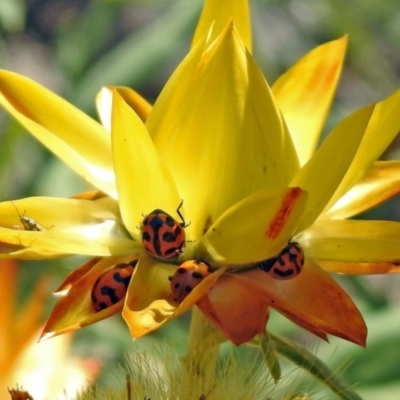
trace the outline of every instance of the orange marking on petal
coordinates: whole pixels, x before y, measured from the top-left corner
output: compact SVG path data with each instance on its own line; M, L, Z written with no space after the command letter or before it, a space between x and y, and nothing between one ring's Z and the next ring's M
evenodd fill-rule
M285 197L282 202L281 206L266 232L266 236L271 239L275 239L280 233L285 225L287 220L292 212L292 211L297 199L301 196L302 191L300 187L295 187L287 193Z

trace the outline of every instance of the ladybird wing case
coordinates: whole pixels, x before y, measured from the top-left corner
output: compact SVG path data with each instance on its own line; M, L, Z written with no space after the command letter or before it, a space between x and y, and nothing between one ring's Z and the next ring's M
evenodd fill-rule
M161 210L156 209L145 217L141 225L142 243L148 253L155 257L168 259L177 257L184 252L186 244L186 234L183 225L175 220L168 214Z
M118 264L102 273L97 279L91 291L91 299L94 310L98 312L112 306L125 298L126 294L136 263L133 262L128 264L124 263Z

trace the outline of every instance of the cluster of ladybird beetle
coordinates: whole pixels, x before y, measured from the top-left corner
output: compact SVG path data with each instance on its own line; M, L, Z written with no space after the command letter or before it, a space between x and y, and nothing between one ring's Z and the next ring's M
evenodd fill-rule
M162 259L172 259L178 257L184 252L186 244L185 221L180 211L182 201L176 211L182 222L177 221L163 210L157 209L145 216L140 226L142 243L147 252L153 256ZM93 306L96 312L112 306L124 298L137 261L126 264L119 264L105 271L96 281L93 287L91 295ZM254 264L274 278L282 280L293 278L301 272L304 264L304 253L298 242L289 242L277 256ZM214 271L205 261L191 260L182 263L169 278L174 301L182 302L187 296L202 280Z

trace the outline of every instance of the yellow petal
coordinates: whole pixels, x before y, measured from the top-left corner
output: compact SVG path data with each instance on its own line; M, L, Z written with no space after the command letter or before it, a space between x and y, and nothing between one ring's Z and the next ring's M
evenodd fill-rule
M66 295L60 298L53 310L50 317L45 326L41 338L46 339L64 333L76 330L111 316L122 310L124 302L124 299L110 307L95 313L91 300L91 293L93 286L100 274L112 266L119 263L128 262L132 261L132 255L116 257L103 258L79 280L75 282Z
M33 197L17 201L0 203L0 242L9 243L14 246L26 246L32 251L25 255L18 253L26 258L34 258L34 254L41 255L45 257L68 254L106 255L132 253L141 249L141 245L131 239L120 221L118 203L109 197L105 197L95 201L72 199L66 199L46 197ZM35 225L41 228L37 231L25 230L21 222L20 218L29 218Z
M312 155L316 147L334 95L341 72L348 37L344 36L340 39L322 45L316 48L302 58L290 69L278 79L272 88L273 93L287 123L300 160L300 164L304 165Z
M341 274L356 275L383 274L389 273L390 274L395 274L400 273L400 262L384 262L368 263L346 262L339 261L321 260L315 260L324 270L329 272Z
M135 269L135 273L131 280L126 298L125 306L122 314L129 327L131 333L134 339L157 329L166 323L188 311L215 283L221 275L225 272L225 268L222 268L210 275L194 288L181 304L174 301L170 285L169 276L172 276L176 268L168 264L161 263L146 254L142 254L140 259Z
M121 213L125 225L132 236L138 238L139 232L138 227L144 215L149 213L155 209L162 209L178 220L177 209L181 201L172 177L153 144L143 123L115 89L113 95L112 128L112 146L114 166L116 172L117 184Z
M374 109L372 105L359 110L342 121L336 126L312 157L301 169L291 183L291 186L299 186L303 189L308 191L308 202L301 222L297 229L298 232L304 229L310 225L317 219L336 190L351 164L360 144L372 113Z
M307 256L320 260L325 260L355 263L367 263L400 262L400 222L384 221L340 220L322 220L316 222L314 225L302 233L301 242L306 252Z
M298 163L292 142L266 82L251 56L245 49L234 27L231 23L219 38L202 54L202 47L196 46L175 72L159 97L147 122L147 127L166 163L172 172L185 204L194 238L200 238L205 230L228 208L250 194L262 189L286 186L298 168Z
M278 252L286 245L298 223L307 200L307 194L299 188L283 188L273 190L261 191L251 195L227 210L209 229L200 242L200 249L204 246L206 254L200 254L199 258L209 261L231 264L245 264L262 260L269 258Z
M103 87L98 93L96 97L96 103L101 122L106 129L111 132L112 99L112 89L116 90L130 107L131 107L143 122L146 121L151 111L152 107L145 99L132 89L127 87Z
M400 161L377 161L364 177L338 200L334 205L321 216L322 218L337 219L344 219L360 213L373 207L381 203L400 192Z
M293 279L285 280L274 279L262 270L252 270L245 274L257 286L264 289L264 300L268 302L270 306L276 309L296 323L314 333L323 332L337 336L361 345L365 345L367 329L361 314L350 298L332 278L310 259L307 260L301 273Z
M172 294L168 277L173 275L175 267L159 262L146 254L142 254L136 267L128 289L125 305L122 314L130 330L132 337L137 338L157 328L163 324L168 317L172 315L176 308L172 299Z
M196 29L192 44L193 46L206 39L208 43L210 43L215 40L222 31L223 31L230 20L234 20L235 24L242 39L247 49L251 51L252 45L250 19L248 1L246 0L233 1L227 0L206 0L201 16Z
M76 172L98 188L112 196L116 195L113 169L111 157L111 141L108 133L101 125L63 99L29 79L7 71L0 71L0 104L29 131L40 141Z
M373 164L382 154L397 135L400 130L400 120L398 112L400 105L400 89L384 100L376 104L375 108L361 144L353 162L346 175L327 206L327 210L333 206L341 197L369 171Z

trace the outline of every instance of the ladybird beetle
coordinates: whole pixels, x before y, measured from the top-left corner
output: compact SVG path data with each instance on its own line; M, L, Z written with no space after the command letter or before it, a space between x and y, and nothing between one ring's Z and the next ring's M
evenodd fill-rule
M97 279L91 291L91 299L94 310L98 312L107 308L117 303L125 297L137 261L136 260L129 263L120 263L102 273Z
M142 242L146 250L153 256L167 259L177 257L185 250L186 242L185 244L186 234L184 228L187 226L182 215L179 211L183 203L182 201L177 210L177 212L182 221L181 224L175 220L168 214L162 210L158 209L154 210L143 219L140 229L142 236Z
M43 228L33 219L26 216L25 215L25 211L23 215L21 215L19 211L15 205L13 201L10 201L17 212L20 221L23 226L24 230L33 231L43 231ZM17 226L19 230L21 228Z
M20 390L17 385L17 389L11 389L11 390L7 388L9 393L11 396L11 400L34 400L32 396L26 391L25 392L21 386Z
M290 242L277 256L266 260L259 263L259 268L268 273L274 278L277 279L284 280L293 278L298 275L301 271L304 265L304 254L303 250L297 242Z
M169 276L171 290L174 297L174 301L182 302L193 289L206 277L212 273L211 267L207 263L199 261L194 260L190 260L183 263L178 267L173 276Z

